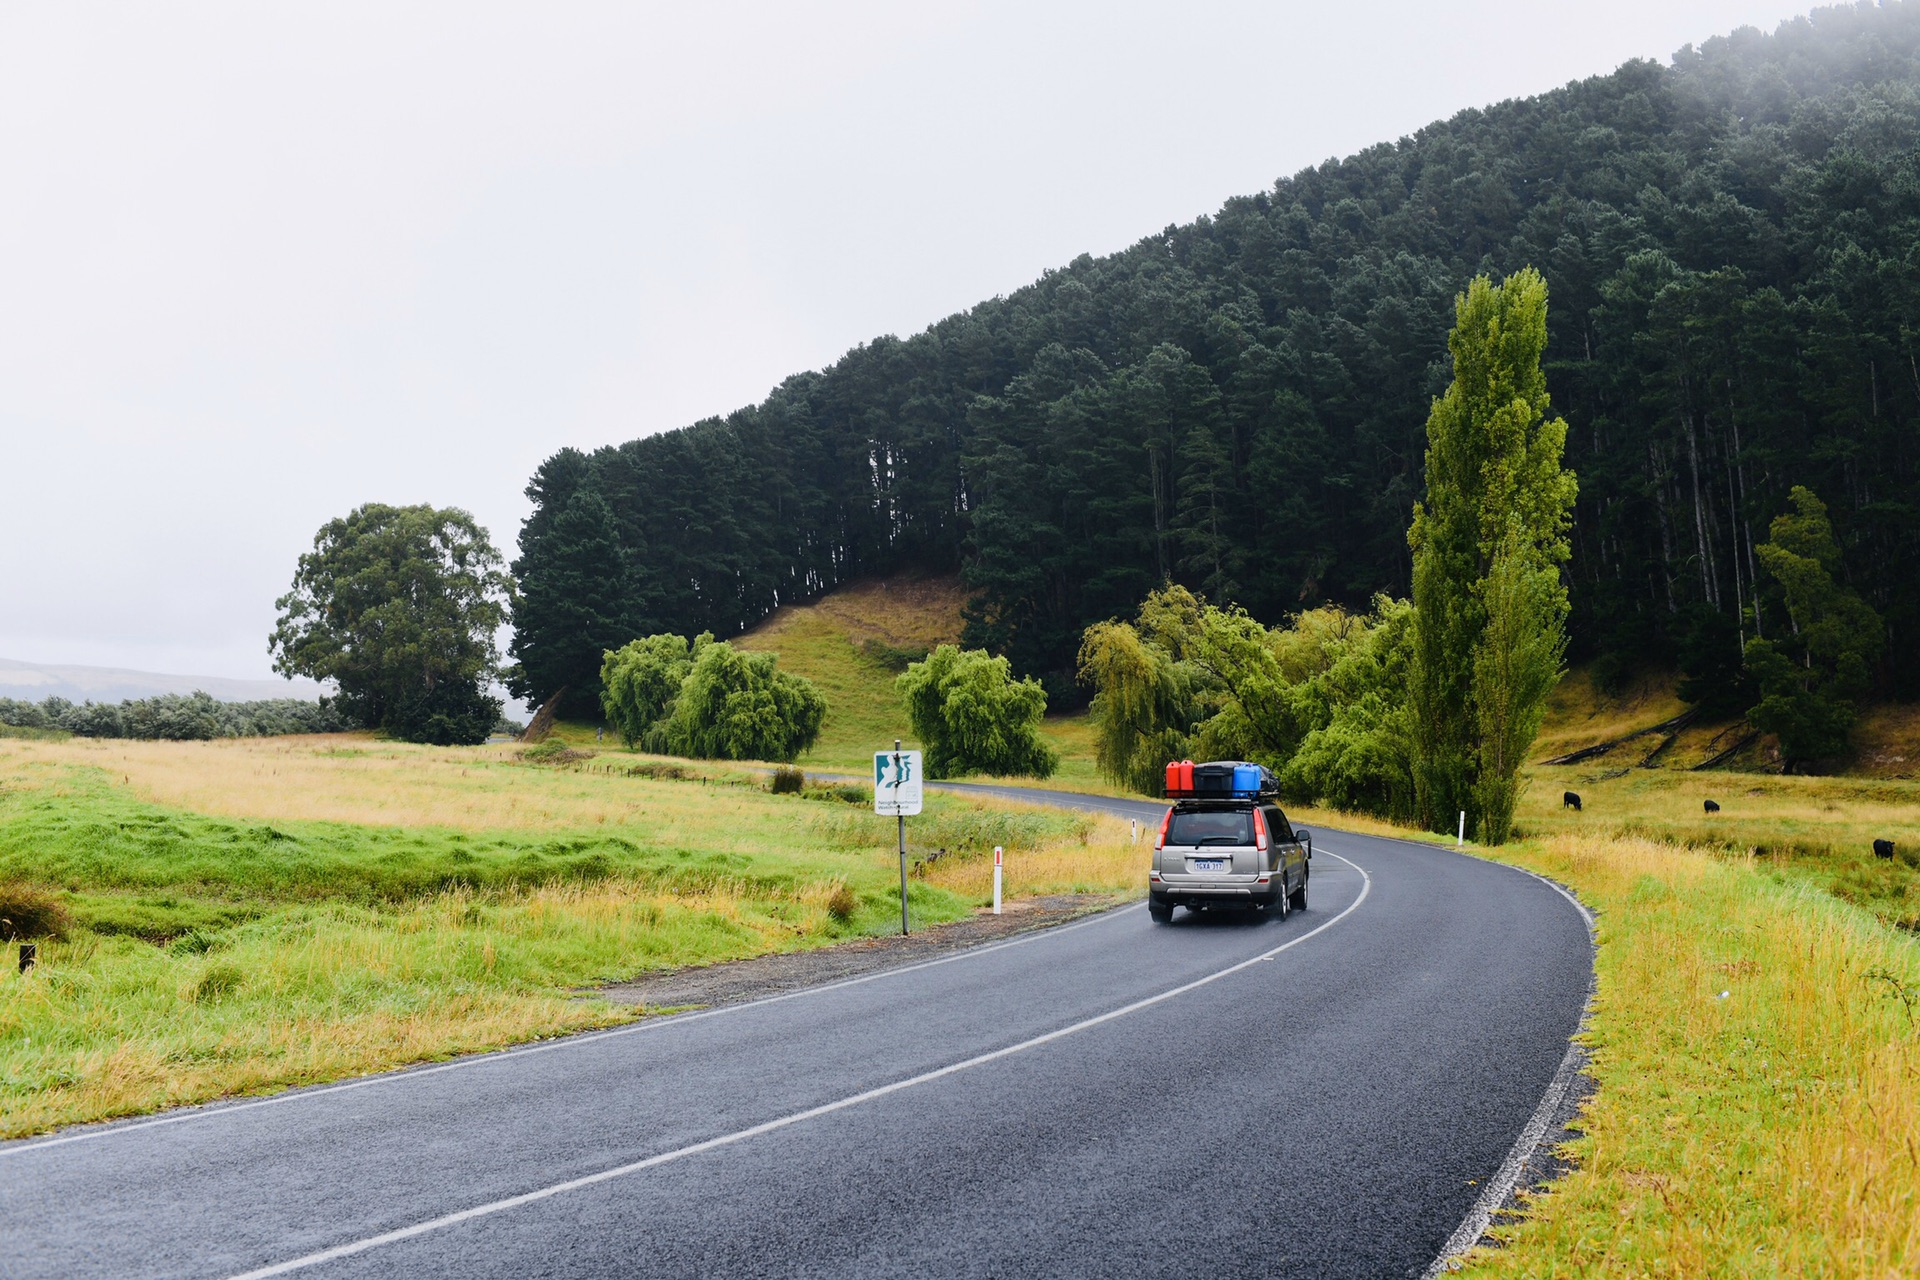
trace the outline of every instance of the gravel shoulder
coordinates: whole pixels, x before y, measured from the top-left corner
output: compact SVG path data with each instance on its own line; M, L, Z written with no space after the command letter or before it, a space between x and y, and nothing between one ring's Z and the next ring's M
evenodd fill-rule
M715 1006L752 1000L913 964L938 956L1063 923L1122 905L1128 899L1112 894L1049 895L1005 904L1001 916L984 909L967 919L919 929L904 937L897 934L858 938L827 947L669 971L596 988L586 993L618 1003L656 1009Z

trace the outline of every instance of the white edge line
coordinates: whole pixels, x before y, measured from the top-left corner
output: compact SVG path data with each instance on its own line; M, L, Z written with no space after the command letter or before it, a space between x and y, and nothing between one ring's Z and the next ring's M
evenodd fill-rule
M350 1080L303 1088L295 1087L265 1098L228 1104L212 1103L147 1119L105 1123L62 1135L0 1145L0 1158L178 1124L220 1118L269 1106L300 1102L350 1090L405 1082L450 1071L493 1065L540 1053L580 1047L603 1040L644 1032L652 1032L798 998L806 997L972 958L1043 939L1112 919L1142 906L1137 902L1096 913L1087 919L1032 930L1006 940L966 948L949 955L719 1007L653 1017L608 1029L563 1035L549 1041L479 1051L440 1064L397 1068Z
M1515 1190L1528 1161L1545 1138L1549 1126L1585 1062L1584 1046L1572 1039L1547 1090L1496 1173L1421 1278L1428 1280L1453 1272L1484 1235L1493 1218ZM1543 883L1574 906L1586 926L1590 948L1597 948L1596 924L1590 910L1562 885L1526 868L1482 858L1475 859L1516 870ZM1597 975L1592 973L1578 1028L1584 1029L1591 1011ZM1437 846L1452 854L1462 851Z
M1371 878L1364 868L1336 854L1330 854L1360 873L1363 883L1359 896L1336 916L1308 932L1267 951L1168 990L1008 1046L755 1125L629 1163L316 1252L233 1276L229 1280L264 1280L403 1241L455 1225L626 1176L796 1125L1036 1048L1159 1004L1261 963L1328 930L1359 908L1371 891Z

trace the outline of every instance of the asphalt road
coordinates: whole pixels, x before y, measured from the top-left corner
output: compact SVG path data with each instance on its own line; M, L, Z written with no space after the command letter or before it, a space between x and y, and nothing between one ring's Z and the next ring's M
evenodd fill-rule
M1569 900L1536 878L1438 848L1317 831L1309 909L1285 919L1182 914L1156 928L1140 906L852 982L364 1080L0 1146L0 1275L23 1276L1097 1276L1419 1276L1499 1169L1560 1067L1587 992L1592 957L1585 923ZM1160 807L1058 795L1058 801L1158 819Z

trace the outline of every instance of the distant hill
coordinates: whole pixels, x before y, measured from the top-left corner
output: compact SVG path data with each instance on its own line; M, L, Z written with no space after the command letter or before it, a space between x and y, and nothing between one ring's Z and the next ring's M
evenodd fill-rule
M778 653L781 669L811 679L828 699L829 710L819 743L800 763L810 766L864 770L872 751L890 747L895 736L912 741L904 707L892 688L897 673L938 645L960 639L967 592L954 574L933 576L901 575L850 584L807 604L783 607L735 641L740 647Z
M939 644L958 641L964 629L964 612L972 594L955 574L933 575L911 572L847 584L809 603L783 607L734 642L742 647L778 653L781 669L812 679L829 699L829 714L817 746L797 761L803 768L865 773L874 751L890 748L895 737L917 747L893 681L906 665ZM1060 756L1060 768L1047 785L1067 789L1105 790L1107 785L1098 775L1087 713L1082 711L1048 715L1040 732Z
M1146 591L1169 577L1272 623L1303 607L1408 591L1407 521L1423 483L1424 419L1448 379L1453 297L1476 275L1537 266L1551 284L1548 378L1580 486L1570 570L1574 659L1607 659L1611 668L1735 668L1741 637L1787 630L1776 589L1753 553L1799 483L1830 506L1848 578L1888 622L1885 690L1920 694L1920 340L1920 3L1823 7L1768 34L1749 28L1530 98L1488 105L1299 173L1104 258L1084 257L906 338L878 337L820 371L794 374L758 405L612 448L557 453L535 473L519 565L526 598L588 599L611 635L741 633L772 612L904 564L961 576L981 603L967 634L1067 695L1080 633L1090 621L1131 614ZM516 620L516 644L565 645L579 609ZM598 649L585 645L578 670L552 682L591 685Z
M200 690L221 701L238 702L289 698L316 701L328 690L312 680L257 680L171 674L92 666L30 663L0 658L0 697L37 702L49 697L60 697L75 702L93 701L110 703L165 694L187 694Z

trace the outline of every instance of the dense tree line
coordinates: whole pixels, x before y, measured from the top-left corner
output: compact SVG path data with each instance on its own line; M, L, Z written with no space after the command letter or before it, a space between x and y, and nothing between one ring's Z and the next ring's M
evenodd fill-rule
M1547 387L1569 426L1566 463L1580 478L1568 566L1573 659L1681 662L1698 697L1738 698L1746 642L1792 631L1788 604L1756 552L1797 484L1825 502L1837 547L1831 570L1887 624L1872 677L1883 690L1920 694L1920 422L1920 4L1822 9L1767 36L1749 29L1543 95L1480 109L1302 173L1107 258L1086 258L909 338L876 339L823 371L789 377L760 405L614 448L556 454L533 477L514 616L520 692L541 699L565 684L595 692L600 653L637 634L741 631L777 606L902 563L961 569L980 594L966 637L1045 679L1059 706L1087 624L1130 614L1149 590L1171 580L1272 623L1323 601L1363 610L1375 594L1410 592L1409 514L1423 483L1424 421L1451 374L1446 345L1452 300L1473 276L1537 267L1552 288Z
M24 728L61 730L85 737L185 740L339 732L359 726L331 700L274 699L234 702L219 701L203 691L185 695L170 694L115 703L75 702L52 696L38 703L0 697L0 724Z

